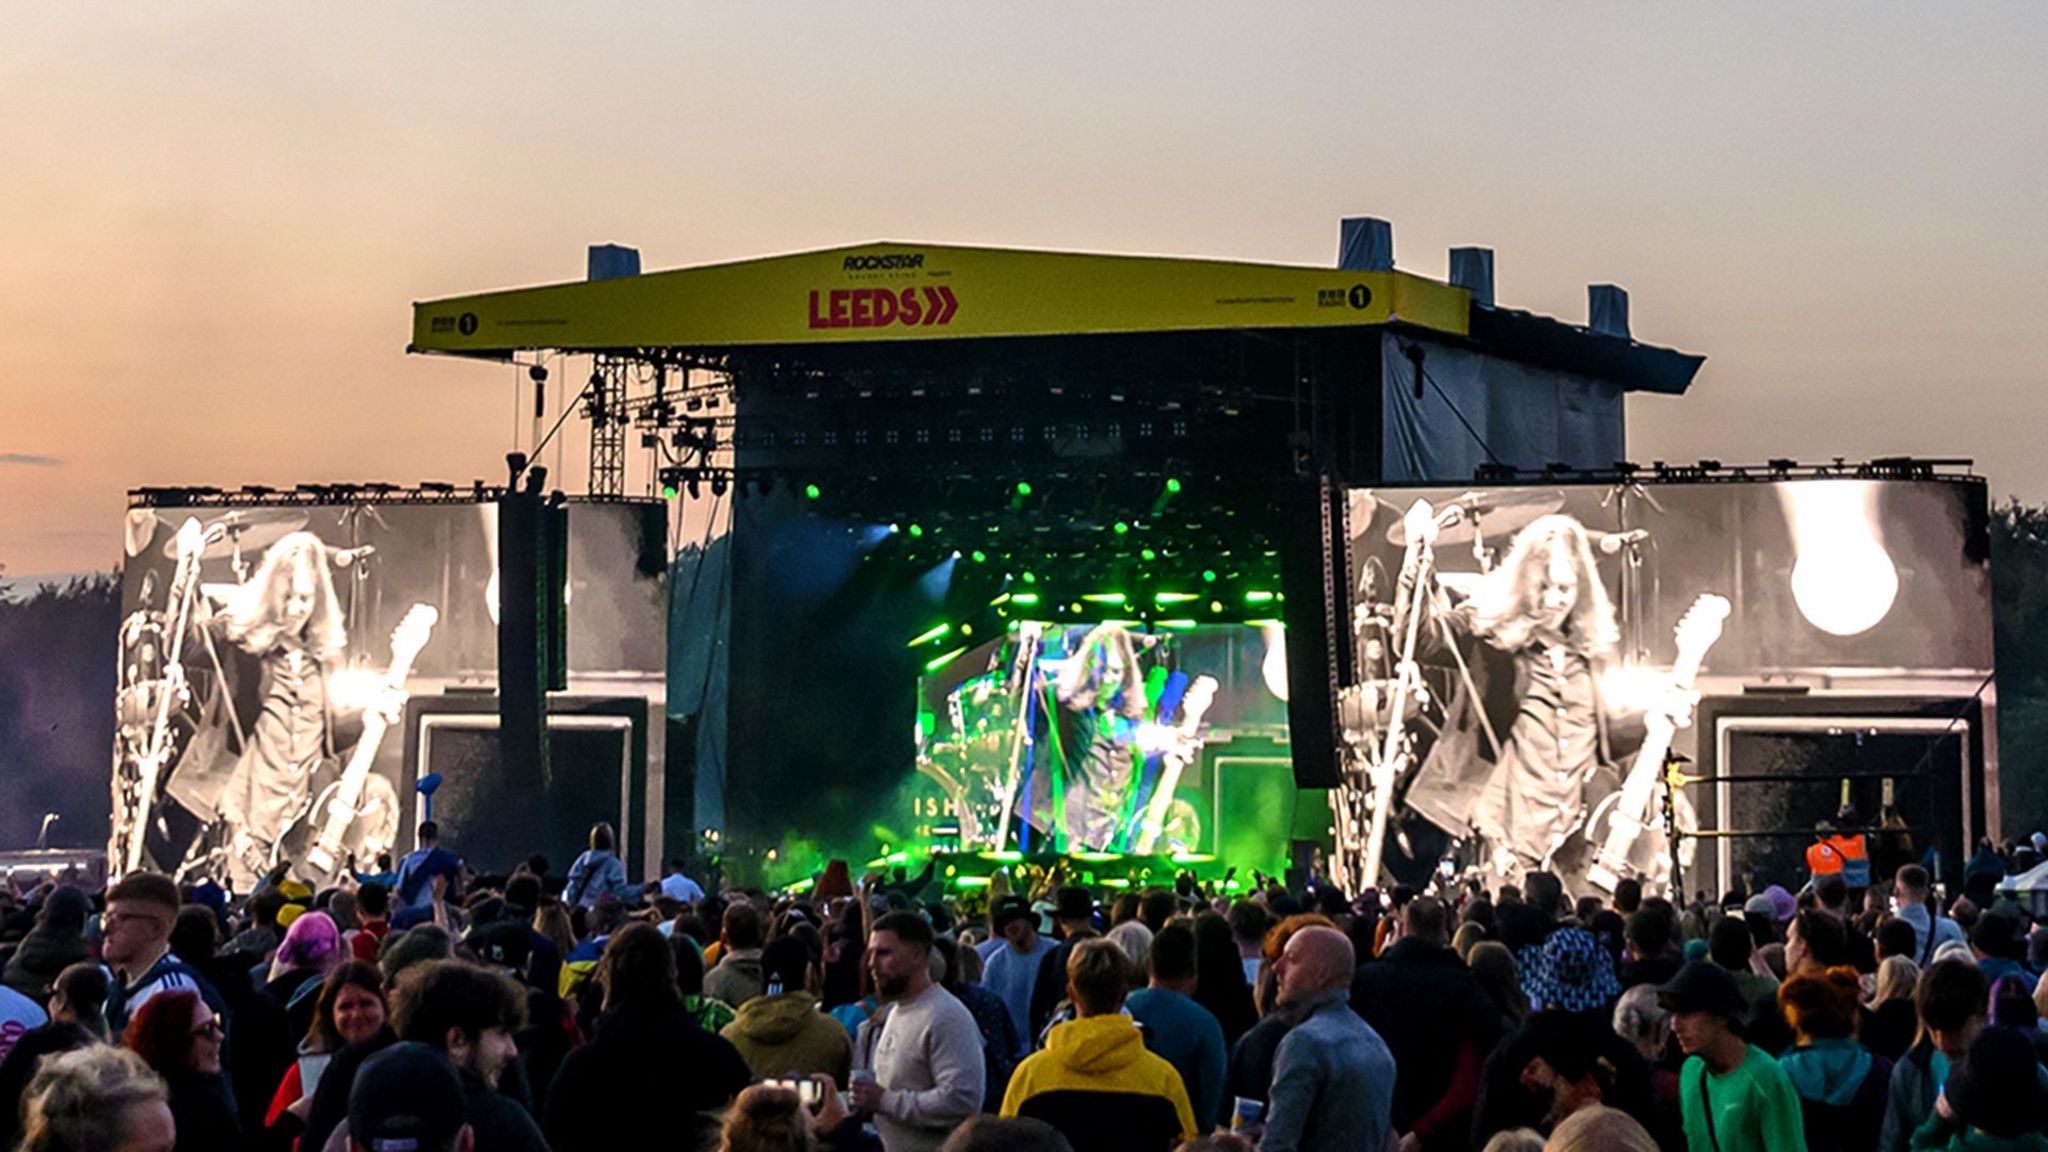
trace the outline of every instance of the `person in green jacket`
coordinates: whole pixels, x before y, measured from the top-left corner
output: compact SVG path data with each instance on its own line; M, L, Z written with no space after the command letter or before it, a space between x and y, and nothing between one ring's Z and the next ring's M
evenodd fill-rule
M1953 1152L2048 1152L2048 1138L2039 1130L2048 1119L2048 1093L2041 1088L2032 1044L2026 1034L2010 1028L1987 1028L1972 1042L1962 1063L1951 1073L1927 1122L1914 1134L1911 1145L1914 1150Z
M1791 1080L1774 1058L1744 1040L1738 1028L1748 1008L1732 974L1710 963L1691 962L1659 990L1659 1000L1673 1015L1674 1031L1687 1058L1679 1076L1682 1125L1690 1152L1806 1152L1800 1101Z

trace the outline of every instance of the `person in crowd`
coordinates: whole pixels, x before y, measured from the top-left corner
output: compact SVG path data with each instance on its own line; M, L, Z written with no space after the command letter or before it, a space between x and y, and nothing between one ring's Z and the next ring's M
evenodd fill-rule
M177 1147L177 1133L164 1081L142 1058L124 1048L95 1045L54 1055L44 1062L28 1085L21 1101L23 1135L19 1152L170 1152Z
M737 1017L736 1011L722 1001L703 994L705 970L701 946L693 936L678 930L670 939L677 969L677 986L686 1014L706 1032L719 1033Z
M1389 1145L1396 1069L1391 1051L1376 1031L1348 1007L1349 991L1358 961L1350 940L1334 928L1312 926L1293 934L1277 963L1279 1003L1297 1013L1299 1021L1280 1042L1275 1061L1261 1152L1380 1152Z
M1644 1126L1625 1112L1597 1104L1577 1110L1557 1125L1547 1142L1541 1145L1543 1152L1658 1152L1660 1144Z
M1058 942L1041 935L1038 916L1027 899L1020 896L1005 896L992 903L989 916L993 937L977 950L983 962L982 985L1002 999L1027 1050L1038 1035L1034 1013L1034 994L1043 960L1058 947Z
M713 1130L707 1115L726 1106L751 1080L746 1061L731 1043L698 1027L685 1011L678 991L674 949L651 924L634 921L609 938L596 976L603 991L603 1013L596 1019L593 1039L566 1056L548 1094L545 1130L555 1152L615 1147L615 1133L609 1128L614 1110L621 1099L657 1101L683 1121L685 1145L694 1147Z
M799 937L786 935L771 941L763 951L764 992L741 1006L735 1019L719 1033L733 1044L756 1078L790 1078L824 1074L845 1086L851 1069L851 1041L843 1027L821 1012L816 994L815 963L809 946Z
M1954 919L1940 915L1931 902L1928 873L1920 864L1907 864L1899 868L1894 878L1894 892L1897 903L1897 918L1913 926L1915 937L1914 961L1924 969L1933 963L1934 953L1943 944L1949 941L1965 942L1965 931Z
M465 1108L463 1082L444 1054L426 1043L403 1042L392 1045L365 1060L349 1091L346 1152L469 1152L490 1146L479 1144Z
M291 921L261 984L230 1019L231 1086L245 1131L262 1133L268 1125L268 1106L281 1081L300 1054L300 1043L312 1032L315 1006L326 975L344 960L337 926L324 912L305 912Z
M798 1093L781 1086L761 1084L742 1091L725 1117L718 1143L718 1152L816 1152L845 1118L844 1107L835 1088L820 1083L820 1090L825 1093L816 1112L806 1109Z
M0 985L0 1058L4 1058L17 1040L27 1032L48 1023L49 1017L42 1003L6 985Z
M264 1132L272 1134L275 1142L301 1134L321 1077L336 1053L348 1045L367 1041L386 1025L387 1013L382 972L373 964L351 960L334 969L319 988L308 1033L300 1043L296 1057L268 1099L268 1107L262 1119Z
M1805 1141L1799 1098L1783 1068L1771 1056L1744 1040L1740 1028L1747 1008L1731 973L1713 964L1687 964L1671 981L1660 987L1660 1001L1673 1015L1673 1028L1687 1059L1680 1072L1681 1115L1686 1142L1691 1152L1803 1152Z
M1522 986L1534 1011L1550 1008L1608 1016L1622 991L1610 956L1585 929L1564 926L1550 933L1541 946L1531 952L1531 962L1522 972Z
M1529 1014L1530 1006L1522 987L1516 959L1506 944L1489 940L1475 945L1467 959L1467 964L1479 984L1500 1015L1503 1032L1519 1027Z
M1112 926L1104 935L1121 949L1136 970L1144 970L1149 962L1149 950L1154 934L1141 922L1133 918Z
M1229 1096L1267 1103L1279 1044L1299 1018L1293 1010L1278 1003L1276 963L1294 934L1309 926L1334 927L1329 917L1311 913L1295 913L1281 918L1268 932L1261 971L1262 992L1260 1001L1267 1007L1258 1024L1231 1048L1227 1079Z
M1459 1147L1468 1134L1485 1058L1501 1037L1500 1014L1478 979L1448 946L1449 911L1439 899L1418 895L1402 909L1400 936L1379 958L1359 966L1351 986L1350 1005L1388 1044L1400 1073L1394 1092L1392 1123L1397 1131L1415 1137L1405 1144L1426 1149Z
M181 908L173 924L169 942L172 953L194 970L217 992L231 1022L254 994L256 982L251 966L252 957L245 954L221 955L222 927L220 917L213 908L197 904L188 904Z
M1767 1001L1775 1003L1778 985L1776 980L1757 971L1752 963L1754 937L1744 919L1724 915L1709 931L1709 955L1713 962L1729 972L1734 978L1745 1003L1753 1006Z
M401 930L432 921L449 928L447 898L450 889L460 883L463 867L460 857L438 844L438 823L426 820L417 827L418 848L402 859L398 870L393 894L398 902L390 917L392 930Z
M1197 945L1197 985L1192 999L1215 1016L1223 1030L1226 1043L1233 1045L1258 1022L1259 1014L1250 986L1244 977L1240 955L1227 919L1216 911L1204 910L1194 917L1193 924Z
M1796 1044L1779 1059L1800 1098L1806 1142L1810 1152L1863 1152L1874 1147L1880 1131L1891 1073L1891 1061L1873 1054L1856 1039L1860 985L1854 968L1844 965L1817 971L1809 970L1793 974L1779 990L1779 1003L1794 1033Z
M18 1106L24 1099L25 1089L46 1057L105 1042L109 1036L103 1010L112 983L105 969L86 961L69 966L56 977L49 1001L49 1022L23 1034L0 1061L0 1148L12 1149L20 1132Z
M1875 984L1875 995L1859 1027L1859 1037L1871 1051L1894 1063L1913 1045L1919 1022L1912 1000L1920 972L1912 960L1903 955L1885 957L1878 967Z
M546 1152L548 1143L524 1106L499 1092L500 1079L517 1056L514 1035L524 1023L526 999L516 983L505 975L457 960L431 960L409 968L399 982L393 1005L392 1020L397 1039L425 1044L442 1052L456 1071L462 1085L465 1114L479 1148L531 1152ZM337 1059L323 1076L323 1082L343 1071ZM352 1075L360 1078L360 1065Z
M2004 977L2027 977L2030 981L2035 975L2028 972L2023 962L2026 950L2025 931L2016 914L1993 911L1982 914L1970 929L1969 944L1977 963L1987 980L1994 983Z
M186 990L196 991L217 1015L225 1006L207 980L171 952L168 939L180 907L177 886L167 877L150 873L135 873L121 879L109 889L102 918L101 959L117 979L106 1008L109 1027L115 1033L124 1032L132 1016L154 996L167 991Z
M942 1143L947 1132L976 1111L986 1086L980 1033L968 1009L934 982L930 961L934 938L930 923L915 913L897 910L875 920L865 954L884 1008L860 1026L850 1095L853 1108L872 1117L886 1152L931 1152Z
M225 1037L220 1018L193 989L177 989L155 993L132 1017L123 1036L124 1045L141 1057L167 1084L169 1102L176 1129L178 1152L230 1152L251 1147L231 1104L222 1070L222 1051Z
M44 898L34 926L21 941L6 963L0 982L31 999L40 1001L46 998L59 973L68 966L89 959L89 951L85 936L85 922L91 910L90 898L77 888L56 887Z
M350 955L356 960L375 963L379 949L390 934L390 890L382 884L372 882L361 886L356 892L358 928L347 937Z
M762 992L764 985L761 960L765 934L765 927L760 909L748 901L736 900L724 910L720 939L720 956L704 976L704 993L736 1009Z
M1966 1056L1949 1075L1930 1119L1913 1135L1913 1149L1948 1152L2048 1152L2048 1137L2041 1133L2044 1116L2048 1116L2048 1086L2043 1086L2040 1067L2034 1060L2028 1038L2008 1028L1988 1028L1970 1043Z
M986 1088L982 1105L985 1111L993 1112L999 1109L1011 1075L1025 1053L1023 1039L1016 1032L1007 1006L993 993L979 983L979 957L972 947L963 947L956 941L940 938L934 941L935 952L944 962L939 984L969 1010L982 1037Z
M693 906L702 901L705 894L701 886L686 874L686 861L672 857L666 862L659 888L661 895L682 905Z
M1035 968L1029 997L1030 1039L1042 1038L1047 1027L1060 1016L1060 1009L1067 1001L1067 964L1078 942L1099 936L1094 921L1094 899L1086 888L1066 884L1054 892L1053 915L1057 940L1033 961L1022 954L1007 955L999 949L985 959L990 962L998 961L1023 963Z
M1172 1064L1180 1075L1200 1132L1229 1122L1226 1092L1227 1050L1221 1026L1212 1014L1191 999L1196 985L1196 942L1192 928L1175 921L1161 930L1148 950L1149 986L1130 993L1125 1002L1130 1015L1144 1027L1146 1047Z
M1673 977L1684 962L1676 941L1677 912L1668 901L1652 898L1641 903L1635 914L1627 918L1625 926L1626 958L1617 967L1616 978L1624 989L1641 984L1661 985Z
M1072 1146L1063 1134L1049 1124L1033 1118L980 1115L965 1121L942 1145L940 1152L1073 1152ZM1247 1145L1227 1152L1252 1152ZM1197 1148L1197 1143L1182 1146L1182 1152Z
M1921 1126L1934 1114L1936 1101L1955 1064L1962 1060L1983 1024L1989 987L1978 968L1964 960L1941 960L1922 972L1913 997L1920 1026L1919 1038L1893 1068L1878 1145L1879 1152L1904 1152Z
M1247 986L1256 988L1264 959L1263 950L1264 938L1273 921L1265 905L1256 900L1246 898L1233 901L1227 914L1227 919L1238 947Z
M616 833L608 822L598 822L590 830L587 849L571 865L562 898L566 904L590 908L606 898L626 906L632 904L635 894L623 863L616 854Z
M1089 939L1078 942L1068 961L1068 998L1077 1013L1074 1019L1052 1027L1044 1049L1025 1058L1013 1075L1002 1106L1002 1115L1040 1118L1062 1132L1078 1152L1165 1152L1200 1133L1180 1072L1165 1059L1147 1050L1139 1028L1122 1010L1130 978L1128 960L1117 946L1107 940Z
M1680 1113L1679 1070L1684 1055L1677 1051L1671 1015L1661 1004L1657 987L1639 984L1625 992L1615 1008L1612 1027L1615 1035L1631 1046L1642 1059L1648 1074L1649 1114L1643 1125L1665 1146L1683 1147L1682 1119Z

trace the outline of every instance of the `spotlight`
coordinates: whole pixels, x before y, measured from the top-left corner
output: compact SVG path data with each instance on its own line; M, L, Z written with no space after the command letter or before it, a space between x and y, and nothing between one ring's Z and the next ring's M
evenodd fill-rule
M820 487L814 483L805 485L804 494L807 499L815 501L821 497L822 491Z
M1791 575L1791 592L1801 613L1814 627L1836 636L1854 636L1873 628L1887 616L1900 587L1896 566L1882 544L1876 506L1877 486L1871 481L1827 480L1789 483L1780 488L1781 501L1788 520L1797 557Z

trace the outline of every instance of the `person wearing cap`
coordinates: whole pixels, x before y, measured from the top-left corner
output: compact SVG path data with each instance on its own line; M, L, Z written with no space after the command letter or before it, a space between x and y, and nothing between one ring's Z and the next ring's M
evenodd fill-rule
M1732 975L1716 965L1696 963L1687 965L1659 990L1660 1003L1673 1013L1673 1029L1687 1058L1680 1072L1680 1100L1683 1129L1691 1152L1804 1152L1806 1145L1799 1097L1783 1068L1771 1056L1744 1040L1739 1024L1748 1009Z
M1523 975L1523 987L1532 1009L1557 1008L1570 1012L1596 1013L1605 1018L1623 991L1614 971L1613 956L1585 929L1566 927L1554 931L1532 955L1534 961Z
M983 985L1002 999L1028 1049L1037 1033L1032 1026L1033 993L1043 958L1056 949L1056 943L1040 934L1038 914L1026 898L1006 895L991 905L990 920L995 936L992 947L983 953Z
M1121 1010L1133 972L1121 949L1105 939L1081 940L1072 951L1068 967L1069 998L1076 1010L1076 1019L1054 1026L1043 1049L1024 1059L1012 1077L1002 1105L1002 1115L1040 1118L1062 1132L1078 1152L1164 1152L1198 1136L1213 1120L1198 1125L1180 1072L1169 1061L1147 1050L1141 1028Z
M462 1082L442 1052L422 1042L401 1042L375 1054L363 1063L348 1094L347 1152L473 1152L477 1136L465 1113Z
M2044 1117L2048 1117L2048 1087L2044 1087L2028 1038L2012 1028L1988 1028L1969 1045L1966 1057L1948 1078L1935 1105L1933 1114L1913 1136L1911 1147L1916 1150L1944 1150L1948 1152L2048 1152L2048 1138L2041 1133Z
M150 873L134 873L119 880L108 892L102 918L101 960L117 979L107 1005L108 1027L117 1034L125 1029L131 1017L153 996L166 991L188 989L196 991L216 1015L226 1012L219 994L203 976L172 953L169 943L170 933L181 906L177 886L167 877Z
M741 1006L735 1019L720 1032L738 1051L756 1078L806 1077L821 1073L831 1076L838 1085L846 1086L851 1068L851 1040L844 1028L820 1011L814 981L815 963L809 946L799 937L786 935L768 943L762 957L764 992Z

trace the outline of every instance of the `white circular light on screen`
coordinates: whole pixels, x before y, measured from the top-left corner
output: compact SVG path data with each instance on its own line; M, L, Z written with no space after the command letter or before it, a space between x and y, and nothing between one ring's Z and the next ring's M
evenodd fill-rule
M1883 547L1874 540L1853 538L1838 541L1826 548L1803 552L1791 573L1791 589L1800 612L1814 627L1837 636L1855 636L1877 626L1889 612L1900 588L1897 568Z

